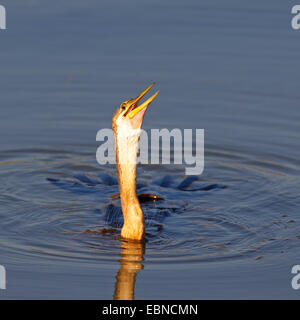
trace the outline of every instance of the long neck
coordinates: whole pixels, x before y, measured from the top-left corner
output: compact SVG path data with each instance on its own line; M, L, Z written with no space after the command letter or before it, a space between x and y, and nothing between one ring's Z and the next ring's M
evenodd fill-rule
M124 238L138 240L142 240L145 232L144 219L144 215L137 197L136 190L136 167L139 137L139 132L135 132L131 137L126 137L116 131L115 135L116 159L116 163L118 175L120 195L122 208L124 219L124 224L120 235Z

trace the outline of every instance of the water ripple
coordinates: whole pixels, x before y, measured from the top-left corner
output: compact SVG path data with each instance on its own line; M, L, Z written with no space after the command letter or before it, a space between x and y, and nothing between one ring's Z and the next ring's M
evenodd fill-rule
M138 193L153 193L165 199L160 201L143 203L147 226L145 262L159 264L207 262L261 257L273 253L280 253L298 244L300 231L295 209L299 202L295 189L299 188L299 179L291 175L293 163L285 165L256 160L226 150L222 152L211 149L207 153L205 174L200 177L183 177L181 166L140 166L138 172ZM70 153L59 150L38 150L11 150L3 153L0 165L0 175L2 183L0 187L0 217L1 221L0 237L3 254L19 259L23 256L30 258L38 256L64 261L68 260L109 262L118 260L120 245L119 238L122 216L118 198L111 198L118 190L114 167L103 168L96 165L90 156L72 153L74 157L70 161Z

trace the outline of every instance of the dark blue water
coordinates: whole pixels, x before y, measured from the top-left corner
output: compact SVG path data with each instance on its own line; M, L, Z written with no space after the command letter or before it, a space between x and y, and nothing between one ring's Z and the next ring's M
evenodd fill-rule
M108 299L128 294L137 299L264 298L299 298L300 292L293 290L290 283L292 266L300 263L300 248L299 190L300 186L299 69L300 31L293 30L290 26L292 1L254 1L247 3L235 0L221 1L119 1L67 1L17 0L13 2L2 0L7 10L7 30L0 32L0 262L7 269L7 290L0 290L0 298L75 298ZM154 80L160 93L145 117L144 128L205 128L205 168L203 174L189 184L184 175L184 166L166 165L143 165L138 168L139 192L159 194L165 200L143 203L147 224L147 241L145 247L120 241L120 225L115 222L120 213L117 199L110 199L119 190L114 181L116 174L114 166L100 166L96 161L96 132L102 128L109 128L114 110L123 101L136 95Z

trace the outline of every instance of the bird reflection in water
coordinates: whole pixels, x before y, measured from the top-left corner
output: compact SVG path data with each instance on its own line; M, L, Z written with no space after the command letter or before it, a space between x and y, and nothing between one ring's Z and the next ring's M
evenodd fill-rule
M121 251L120 268L116 276L116 280L114 293L113 300L134 300L134 293L136 276L139 271L144 268L142 263L145 250L145 246L144 242L136 241L132 241L121 241Z

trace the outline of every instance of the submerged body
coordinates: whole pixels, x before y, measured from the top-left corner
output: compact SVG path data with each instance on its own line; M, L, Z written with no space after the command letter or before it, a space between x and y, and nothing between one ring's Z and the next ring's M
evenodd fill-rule
M152 84L142 92L137 98L128 100L121 104L118 108L113 118L112 124L116 154L116 163L119 185L122 210L124 218L124 223L121 232L122 238L136 240L143 240L145 235L145 224L144 215L136 193L136 170L137 156L142 123L147 108L157 95L158 91L150 98L139 106L138 103L151 88L155 84Z

